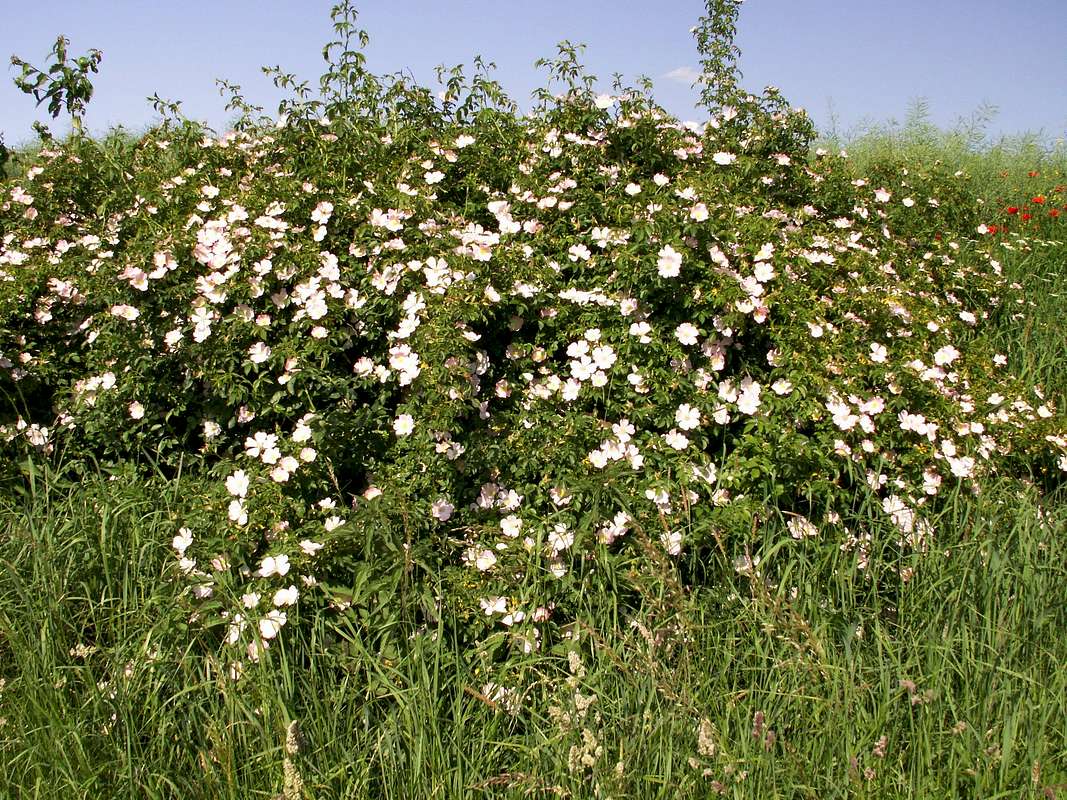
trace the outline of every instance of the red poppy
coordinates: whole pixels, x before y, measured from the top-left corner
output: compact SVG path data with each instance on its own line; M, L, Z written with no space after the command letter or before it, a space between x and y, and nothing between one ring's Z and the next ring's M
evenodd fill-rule
M988 228L987 233L990 235L995 235L998 231L998 226L994 225L988 225L987 228Z
M1008 214L1013 215L1017 214L1019 210L1018 207L1013 206L1009 206L1006 210Z
M1040 174L1036 171L1030 171L1028 174L1029 177L1034 178L1032 177L1036 177Z
M1049 213L1051 217L1055 218L1059 218L1060 213L1059 209L1052 209Z
M1020 218L1024 221L1029 221L1032 217L1033 216L1029 213L1023 213Z
M1039 195L1032 198L1032 202L1038 204L1044 204L1045 200L1044 196Z

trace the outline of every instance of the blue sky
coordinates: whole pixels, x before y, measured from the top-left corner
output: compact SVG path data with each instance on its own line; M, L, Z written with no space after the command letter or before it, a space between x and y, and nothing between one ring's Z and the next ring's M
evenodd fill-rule
M988 130L993 136L1040 130L1050 142L1067 134L1067 0L1031 0L1016 4L990 0L747 0L741 11L738 40L746 89L776 84L793 104L807 108L822 131L831 128L831 109L839 131L846 133L868 123L904 118L913 99L926 98L934 121L944 127L990 103L999 110ZM197 0L150 2L143 0L52 0L47 4L0 0L0 56L18 55L40 67L59 32L68 36L74 55L96 46L104 55L86 122L96 132L118 123L135 128L148 124L154 115L145 97L157 92L164 98L183 101L183 112L222 130L229 118L213 81L220 76L243 86L247 98L274 111L279 96L259 67L276 64L314 82L322 70L321 47L331 37L328 0ZM369 30L368 66L377 73L408 69L424 84L433 82L435 64L467 62L477 53L498 64L497 78L524 108L543 77L532 65L538 57L553 55L559 39L586 43L585 63L607 90L613 73L654 78L658 101L683 119L698 119L689 79L675 77L699 66L689 29L704 11L698 0L540 0L367 0L359 4L361 26ZM0 131L10 145L28 137L33 119L47 120L47 114L12 85L15 67L8 67L0 86Z

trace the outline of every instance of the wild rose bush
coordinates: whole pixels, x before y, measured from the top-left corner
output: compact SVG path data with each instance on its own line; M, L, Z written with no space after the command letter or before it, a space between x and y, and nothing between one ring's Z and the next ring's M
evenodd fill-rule
M859 569L901 569L896 557L875 563L871 553L921 554L936 540L939 503L993 474L1052 480L1067 464L1063 421L1039 387L1021 385L982 334L993 315L1022 313L1023 296L1004 277L959 176L894 168L859 176L842 156L811 150L812 124L772 89L757 97L735 92L702 123L679 122L636 89L599 94L563 47L552 76L565 85L528 116L517 115L492 81L455 79L444 102L423 89L353 69L355 91L329 103L290 102L278 121L244 116L237 130L218 136L190 122L168 122L139 138L123 164L109 163L89 139L47 143L24 174L4 183L0 219L0 354L9 454L29 449L69 465L149 459L161 470L203 475L205 488L174 527L174 568L201 625L214 630L235 673L269 646L302 606L364 615L401 585L414 587L429 618L446 609L466 619L475 637L503 628L519 652L549 642L594 584L625 596L629 578L647 564L703 563L714 550L755 572L754 530L776 525L791 547L850 551ZM860 523L872 507L883 525Z

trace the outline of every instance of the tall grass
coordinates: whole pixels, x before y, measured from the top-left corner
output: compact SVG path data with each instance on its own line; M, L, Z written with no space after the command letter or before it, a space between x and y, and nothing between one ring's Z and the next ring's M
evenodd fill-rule
M1053 797L1067 785L1067 657L1063 504L1048 506L1013 485L990 482L979 497L959 497L938 524L934 543L909 580L879 592L850 554L806 551L768 524L759 575L737 571L724 554L707 554L704 588L688 594L675 589L669 574L648 576L639 614L620 620L602 597L592 599L568 646L504 665L452 638L449 624L422 630L403 614L390 632L354 625L331 631L314 619L306 636L282 639L235 685L223 665L191 653L212 648L187 627L167 548L184 491L181 481L149 482L102 475L76 487L33 472L25 490L6 500L0 531L0 642L4 687L0 700L0 786L9 797L268 798L283 788L286 758L310 797L705 797L717 790L734 797ZM286 755L285 730L296 719L303 737L299 753ZM493 683L515 688L515 714ZM890 557L873 548L872 564Z
M1038 506L997 485L978 501L964 501L939 527L938 550L891 601L873 596L848 559L821 565L784 550L762 565L785 578L776 588L719 567L719 581L702 593L660 604L649 598L647 613L621 629L596 607L576 632L573 664L557 653L533 656L509 675L525 695L514 718L483 687L488 675L445 632L413 630L390 659L356 629L330 643L319 625L307 640L279 644L236 691L219 665L185 656L187 647L166 567L170 501L156 487L101 480L85 487L61 489L40 485L5 512L0 628L5 654L0 782L27 797L264 797L281 787L284 726L299 719L305 744L297 762L305 787L316 797L405 797L526 796L530 791L585 798L593 785L613 797L705 796L717 780L736 796L1009 797L1065 781L1067 703L1063 606L1062 513L1040 521ZM713 745L699 755L697 740L702 721ZM571 751L592 741L589 768Z

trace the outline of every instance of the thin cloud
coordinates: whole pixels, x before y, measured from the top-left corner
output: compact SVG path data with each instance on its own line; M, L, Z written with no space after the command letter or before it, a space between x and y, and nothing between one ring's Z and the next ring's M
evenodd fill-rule
M697 70L689 66L681 66L663 75L663 78L675 81L689 85L693 83L700 77L701 73Z

